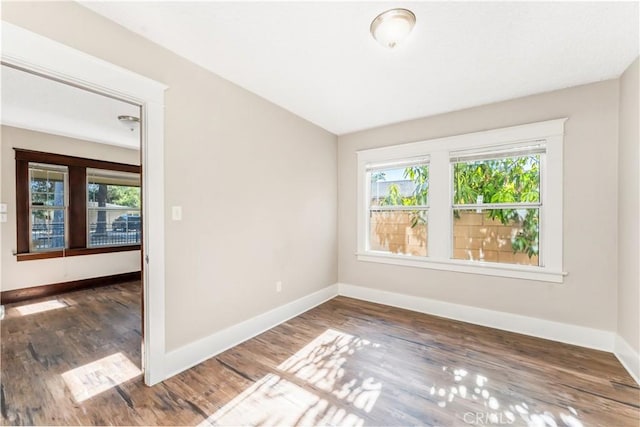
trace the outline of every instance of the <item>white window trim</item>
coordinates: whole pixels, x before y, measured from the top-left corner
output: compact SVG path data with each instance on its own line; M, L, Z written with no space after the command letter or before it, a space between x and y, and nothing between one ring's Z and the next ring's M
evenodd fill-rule
M358 151L357 156L358 169L357 180L357 261L374 262L412 267L561 283L566 274L563 270L563 154L564 125L566 118L547 121L385 147ZM457 260L451 259L451 197L452 193L450 152L455 151L524 146L540 140L545 140L546 152L541 179L541 193L543 207L540 212L540 228L541 266L536 266ZM366 179L367 167L372 164L391 162L422 156L430 156L429 188L428 257L407 256L368 250L368 183Z

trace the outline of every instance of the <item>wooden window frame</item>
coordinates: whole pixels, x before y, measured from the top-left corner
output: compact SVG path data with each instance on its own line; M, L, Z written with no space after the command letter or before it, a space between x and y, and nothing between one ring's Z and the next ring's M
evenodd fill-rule
M17 260L20 261L117 252L125 251L140 250L142 245L107 246L109 247L87 247L87 193L86 170L91 168L142 174L140 166L44 152L15 148L16 172L17 251ZM69 206L67 211L69 232L68 249L40 252L30 252L29 207L29 166L30 162L67 166L68 170Z

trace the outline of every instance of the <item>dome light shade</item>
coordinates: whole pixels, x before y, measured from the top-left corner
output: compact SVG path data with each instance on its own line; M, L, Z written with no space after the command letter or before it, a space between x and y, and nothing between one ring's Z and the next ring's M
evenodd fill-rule
M409 35L415 25L416 19L415 15L410 10L398 8L386 11L377 16L372 22L370 27L370 31L375 40L385 47L393 48Z

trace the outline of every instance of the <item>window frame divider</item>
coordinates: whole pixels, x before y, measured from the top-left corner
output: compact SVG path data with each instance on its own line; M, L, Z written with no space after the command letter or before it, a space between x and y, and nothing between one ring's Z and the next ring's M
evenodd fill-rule
M383 206L370 206L369 209L370 212L396 211L419 211L428 210L431 208L427 205L415 205L411 206L401 205L394 206L388 205Z
M509 209L519 209L538 208L542 207L542 202L523 202L521 203L515 202L511 203L495 203L473 204L454 204L450 207L454 210L486 210Z

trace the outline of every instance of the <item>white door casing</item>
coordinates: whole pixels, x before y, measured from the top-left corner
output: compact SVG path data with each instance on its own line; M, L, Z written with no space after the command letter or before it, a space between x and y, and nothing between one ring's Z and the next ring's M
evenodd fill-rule
M144 380L147 385L155 384L165 379L165 329L164 208L164 92L168 87L161 83L12 24L2 21L2 48L1 57L2 63L141 106L141 137L143 229L143 252L146 264L144 268L144 351L143 356Z

